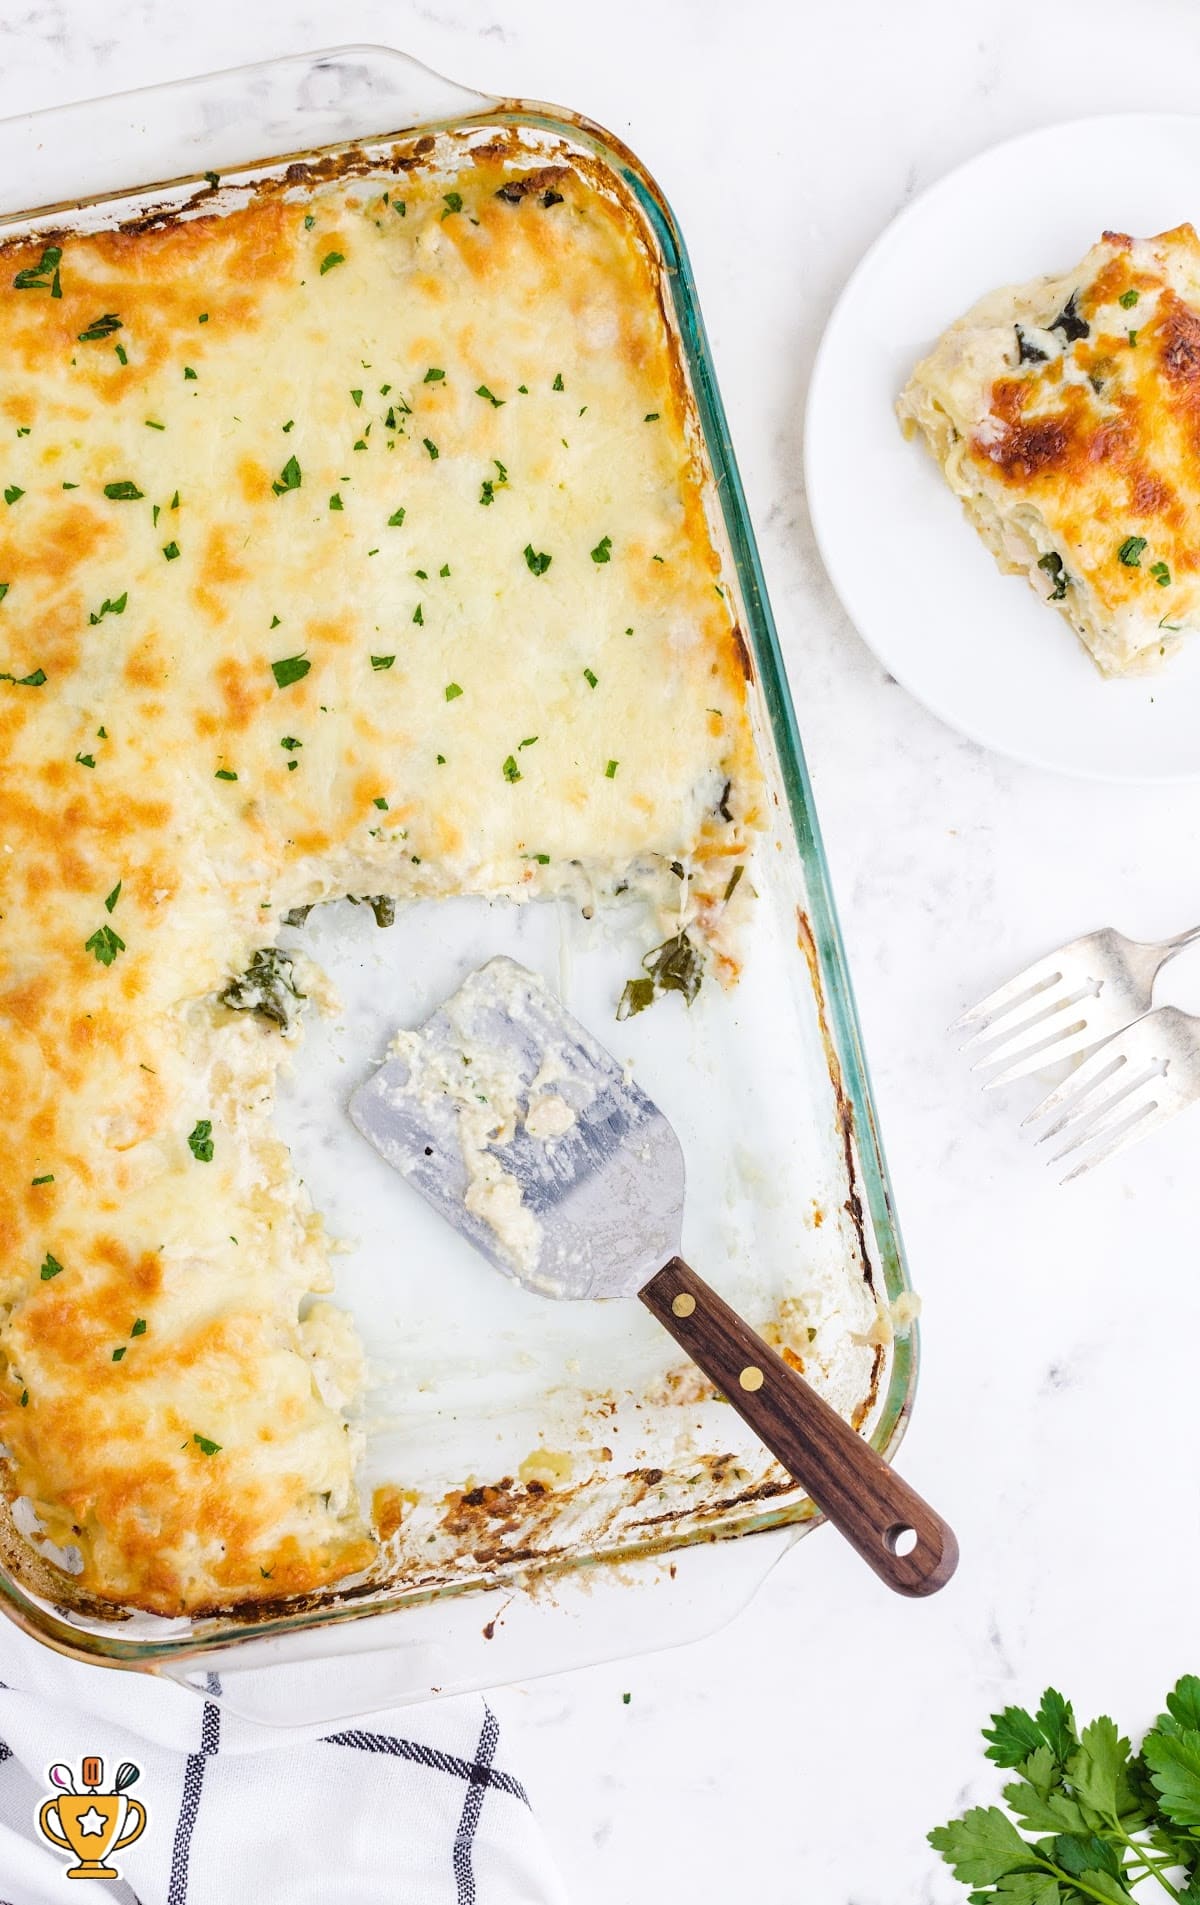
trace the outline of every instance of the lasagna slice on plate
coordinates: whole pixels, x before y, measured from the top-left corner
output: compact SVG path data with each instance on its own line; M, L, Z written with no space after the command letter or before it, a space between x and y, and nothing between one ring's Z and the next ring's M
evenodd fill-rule
M991 292L951 325L913 373L896 406L905 434L919 430L1002 571L1025 574L1045 600L1056 605L1107 677L1141 673L1159 666L1200 613L1200 537L1195 528L1200 497L1200 242L1190 224L1144 240L1107 231L1074 271Z

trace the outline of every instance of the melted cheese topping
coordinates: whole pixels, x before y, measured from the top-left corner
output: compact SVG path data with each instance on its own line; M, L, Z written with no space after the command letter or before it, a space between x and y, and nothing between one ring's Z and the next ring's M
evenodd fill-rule
M0 1429L12 1492L28 1499L92 1596L171 1614L312 1591L370 1566L379 1550L353 1481L357 1435L343 1411L362 1378L348 1319L310 1294L330 1287L326 1241L269 1123L273 1078L287 1038L218 999L292 908L346 893L552 895L636 883L675 930L685 922L728 978L723 900L760 808L743 663L703 508L704 476L681 373L638 219L606 176L567 166L535 176L516 136L416 163L411 149L376 173L291 175L214 214L202 191L187 214L137 228L7 246L0 279L0 1091L7 1127L0 1181Z
M1159 664L1180 631L1200 624L1200 544L1194 526L1200 503L1200 242L1189 224L1148 240L1107 232L1074 272L991 293L948 329L931 354L918 365L897 406L906 432L919 429L1004 571L1025 573L1043 597L1055 602L1106 675L1140 672Z

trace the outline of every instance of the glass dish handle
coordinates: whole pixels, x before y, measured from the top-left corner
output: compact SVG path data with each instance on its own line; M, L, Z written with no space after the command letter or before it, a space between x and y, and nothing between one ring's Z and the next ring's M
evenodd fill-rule
M250 1723L278 1729L323 1726L436 1697L439 1680L437 1665L442 1650L428 1645L399 1645L381 1651L341 1652L324 1657L221 1672L203 1671L194 1660L159 1664L157 1673L202 1698L215 1701L223 1710Z
M441 77L408 55L383 47L345 46L237 68L0 120L0 220L34 204L51 210L136 188L144 195L147 151L153 152L164 183L203 171L229 171L322 144L370 138L433 121L468 118L494 109L497 101Z

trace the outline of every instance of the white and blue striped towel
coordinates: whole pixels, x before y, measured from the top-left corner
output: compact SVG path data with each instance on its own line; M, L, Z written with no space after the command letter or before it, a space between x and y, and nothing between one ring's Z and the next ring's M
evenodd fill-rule
M474 1696L401 1709L360 1722L280 1732L233 1717L219 1705L220 1679L210 1675L211 1700L139 1675L81 1666L56 1655L0 1620L0 1905L60 1905L81 1890L65 1878L69 1855L54 1851L37 1829L37 1807L49 1795L48 1768L64 1762L79 1782L84 1755L103 1758L105 1791L120 1761L134 1761L141 1776L128 1793L147 1809L145 1832L114 1855L120 1881L93 1880L81 1904L108 1899L115 1905L566 1905L566 1898L520 1782L506 1767L498 1722L485 1704Z

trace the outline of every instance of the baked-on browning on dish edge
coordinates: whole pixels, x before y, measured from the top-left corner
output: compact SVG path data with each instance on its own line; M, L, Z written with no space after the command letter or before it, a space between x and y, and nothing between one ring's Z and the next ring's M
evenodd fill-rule
M649 901L647 944L686 928L710 971L733 977L736 920L751 883L733 879L762 816L740 640L722 590L681 371L636 217L582 165L548 167L513 135L481 146L458 134L396 148L391 166L300 169L224 203L128 228L7 245L0 257L0 1085L9 1123L0 1184L0 1430L9 1482L90 1596L167 1615L306 1594L370 1569L380 1549L354 1483L362 1357L350 1319L329 1303L328 1243L269 1121L275 1071L296 1035L297 995L322 992L319 973L270 951L286 912L341 895L603 898L631 886Z
M1108 231L1074 271L991 293L955 322L914 372L897 405L907 435L918 428L1002 571L1026 575L1041 595L1056 605L1107 676L1155 669L1200 618L1200 547L1193 530L1200 499L1200 242L1190 224L1146 240Z

